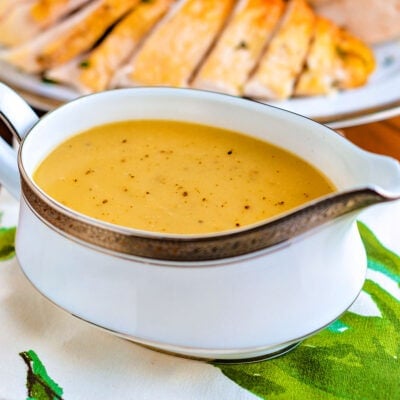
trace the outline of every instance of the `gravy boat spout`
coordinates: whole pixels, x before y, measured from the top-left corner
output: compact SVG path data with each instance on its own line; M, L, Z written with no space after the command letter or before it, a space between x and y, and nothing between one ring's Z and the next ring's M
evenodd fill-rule
M306 232L347 214L355 212L375 204L393 201L400 199L400 195L389 193L377 187L366 187L332 194L328 195L309 203L290 212L279 218L273 220L262 227L264 231L264 247L269 247L292 239Z

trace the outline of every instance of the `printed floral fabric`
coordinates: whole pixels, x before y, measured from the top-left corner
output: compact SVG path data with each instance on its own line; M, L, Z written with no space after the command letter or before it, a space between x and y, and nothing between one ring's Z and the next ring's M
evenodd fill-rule
M340 319L318 334L304 341L294 350L284 356L272 360L250 364L234 365L216 365L182 359L157 353L103 332L75 318L61 310L38 294L20 270L14 249L18 204L3 192L0 196L0 397L8 400L19 399L161 399L295 399L370 400L400 398L400 288L400 257L388 247L400 252L400 244L396 247L400 229L395 222L400 216L400 204L367 215L364 222L357 224L368 255L368 273L363 290L356 302ZM385 246L380 241L381 235L384 239Z

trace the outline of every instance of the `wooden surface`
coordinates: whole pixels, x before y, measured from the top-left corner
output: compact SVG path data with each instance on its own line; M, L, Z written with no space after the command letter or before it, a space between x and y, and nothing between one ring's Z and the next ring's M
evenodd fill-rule
M348 139L365 149L376 153L388 155L400 160L400 115L398 117L378 122L356 127L344 129L343 132Z
M341 131L348 139L365 149L376 153L388 155L400 160L400 115L398 117L374 123L351 128L344 129ZM2 122L0 120L0 135L5 136L10 140L10 135Z

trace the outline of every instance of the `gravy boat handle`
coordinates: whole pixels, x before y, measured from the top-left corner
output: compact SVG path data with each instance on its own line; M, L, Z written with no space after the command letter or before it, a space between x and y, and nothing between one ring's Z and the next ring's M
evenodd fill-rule
M23 98L10 88L0 82L0 117L12 132L18 144L24 138L31 128L35 125L39 118L36 114ZM20 195L20 182L17 161L17 153L4 139L0 138L0 182L17 200Z

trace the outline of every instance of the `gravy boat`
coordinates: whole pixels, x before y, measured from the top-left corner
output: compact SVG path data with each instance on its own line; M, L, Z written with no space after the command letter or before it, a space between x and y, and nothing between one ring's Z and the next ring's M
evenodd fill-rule
M400 166L396 160L363 151L330 129L306 118L265 104L220 94L187 89L155 88L122 89L86 96L66 104L39 119L29 106L11 89L0 83L0 113L20 142L18 154L5 143L0 141L0 182L16 197L20 198L20 213L16 241L17 258L26 276L43 295L70 314L117 335L157 350L198 359L242 362L272 357L290 350L301 340L319 331L337 319L357 298L365 278L367 258L354 221L361 210L378 203L396 200L400 195ZM214 126L241 132L284 148L306 160L327 176L338 189L337 193L318 199L277 217L248 226L225 232L197 235L162 234L126 228L99 221L71 210L51 198L36 185L32 178L34 170L47 154L68 137L94 126L129 119L178 120Z

